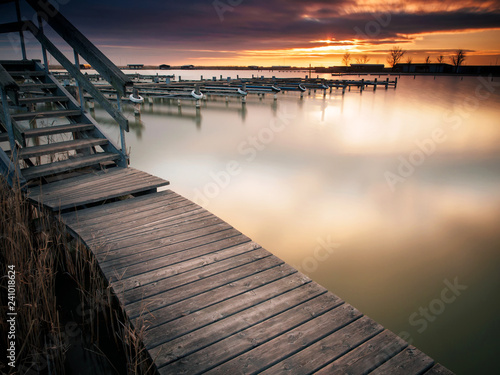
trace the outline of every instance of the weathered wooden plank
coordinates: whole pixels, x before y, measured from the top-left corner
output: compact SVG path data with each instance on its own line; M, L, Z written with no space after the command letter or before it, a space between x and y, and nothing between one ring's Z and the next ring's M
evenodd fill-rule
M33 96L35 97L21 98L18 101L20 105L26 105L40 103L45 103L64 102L68 102L69 100L70 99L64 96ZM44 72L36 72L39 73L44 74Z
M223 261L233 262L233 257L261 248L254 242L249 242L245 236L236 236L231 238L216 242L210 246L204 246L211 252L207 254L200 253L200 247L196 248L196 257L186 258L186 250L161 259L167 258L170 263L162 267L158 267L156 263L150 265L145 272L136 273L133 277L129 277L112 283L112 287L123 292L131 290L166 279L172 280L174 276L188 273L194 271L196 276L201 278L204 273L209 272L216 272L214 269L210 270L209 266L217 263L219 268L224 266ZM137 268L131 265L127 270ZM176 258L177 262L171 260Z
M17 121L31 120L35 118L51 118L66 117L77 116L81 115L81 111L75 110L55 110L53 111L49 111L29 112L21 113L12 115L12 118ZM34 84L25 84L20 86L22 89L27 90L35 86ZM50 86L47 84L43 84L42 88L47 88ZM40 86L41 84L37 84Z
M126 303L130 303L146 299L151 296L158 294L158 290L165 292L185 285L206 279L213 276L219 275L242 266L250 264L258 260L271 256L269 252L259 247L255 248L255 243L247 243L237 247L239 254L231 258L202 267L188 272L177 274L171 277L158 279L153 277L146 280L145 284L140 285L133 289L125 291L123 294Z
M98 218L102 218L102 220L107 221L108 214L109 215L120 213L136 209L141 212L144 205L154 204L155 205L160 202L164 202L163 204L168 205L166 202L174 196L172 190L167 190L155 193L154 195L142 196L120 201L108 203L104 206L98 206L64 214L60 216L66 225L75 226L88 221L92 222Z
M152 329L156 327L175 320L187 315L194 314L202 310L211 311L206 309L224 301L228 301L237 296L244 295L250 298L256 294L256 289L272 284L270 288L278 290L292 290L301 285L309 284L312 281L304 275L299 273L291 267L285 264L282 264L278 266L233 282L167 306L155 311L154 314L149 314L145 309L139 317L132 319L133 323L146 319L148 329ZM265 297L267 289L257 292ZM199 314L192 316L199 316Z
M138 252L155 249L157 247L171 243L183 241L219 231L231 228L229 224L223 222L216 218L209 217L208 219L202 219L192 222L170 226L161 232L148 233L142 236L128 237L121 239L110 241L104 238L93 238L91 235L83 239L94 251L97 255L106 254L107 259L114 259L129 255L135 251Z
M108 139L96 139L90 138L88 139L80 139L53 143L21 148L19 149L18 153L21 158L28 158L45 155L54 154L67 151L76 150L98 146L104 145L108 143Z
M159 353L155 360L160 373L188 373L192 374L204 372L212 367L219 361L229 358L239 352L248 350L293 327L312 320L312 316L305 306L309 304L317 308L320 314L343 310L342 306L335 308L342 302L337 299L331 300L331 294L311 295L297 294L299 290L303 291L307 288L300 288L271 300L264 304L256 306L239 314L242 318L232 316L166 343L159 347L149 350L153 353ZM234 374L243 372L241 367L237 366L235 371L221 372L225 374ZM301 303L293 302L293 296L300 298ZM269 309L269 304L274 303L276 310Z
M268 269L273 268L283 263L283 261L273 256L270 256L253 262L228 271L222 272L216 275L170 290L164 292L160 291L156 294L145 299L129 303L125 298L124 302L127 313L131 318L136 318L146 309L151 312L173 303L198 295L254 274L260 273Z
M421 374L433 367L434 361L429 357L417 349L413 345L405 349L394 357L392 358L370 373L372 375L383 375L387 374L396 375L402 375Z
M66 125L61 125L25 130L23 134L25 138L32 138L51 135L58 134L73 132L79 132L88 131L94 129L94 124L68 124Z
M155 209L151 209L151 216L147 215L149 211L143 211L139 213L129 215L126 210L122 215L123 220L117 220L98 223L94 225L87 225L81 233L83 237L90 233L96 237L101 233L106 233L107 240L113 240L124 237L130 234L139 234L142 232L155 231L159 230L160 225L166 226L188 220L194 220L201 217L207 217L212 214L194 204L188 205L183 201L175 205L167 210L161 206ZM152 218L148 224L148 217Z
M167 181L157 177L149 175L144 175L132 172L130 175L122 176L123 175L118 176L98 179L91 184L85 184L85 186L77 187L70 187L61 188L57 190L49 192L43 192L44 203L45 202L49 204L58 199L64 199L66 200L78 197L85 194L90 195L103 195L105 191L122 190L129 185L129 189L132 190L134 185L138 185L145 184L149 182L160 183L167 183Z
M32 167L21 170L23 177L27 180L29 180L77 169L97 165L101 163L117 160L120 156L118 154L108 153L100 153L92 155L77 157L62 161Z
M155 199L148 200L142 196L131 197L115 202L109 202L102 206L93 207L78 211L73 214L64 214L62 218L64 222L76 229L86 228L90 226L98 226L104 223L114 222L124 217L124 214L129 215L133 215L137 214L142 215L144 211L152 210L161 206L165 211L172 205L179 207L187 206L191 203L180 199L168 193L169 189L164 191L153 194L149 194L145 197L151 196ZM164 196L157 196L157 194L164 194Z
M409 345L406 342L390 331L385 330L368 341L336 360L331 364L316 372L315 374L335 374L342 375L347 373L358 374L367 373L375 369L385 362L399 353Z
M207 307L203 306L198 310L179 317L164 324L147 327L145 336L147 337L147 348L153 348L196 331L196 333L188 337L183 337L184 345L194 352L195 340L207 347L207 339L214 343L231 335L314 298L327 292L316 283L310 283L296 274L293 274L258 287L217 303Z
M169 265L182 262L183 266L186 262L186 267L190 267L187 261L196 260L196 258L217 251L226 247L237 245L251 240L233 228L225 230L192 239L179 243L175 243L169 246L163 247L147 252L132 255L114 261L114 267L103 267L103 270L108 273L109 281L122 280L153 270L152 271ZM115 273L119 274L120 278L114 277Z
M131 227L127 225L123 232L117 231L111 235L105 237L110 241L118 241L139 236L144 236L152 234L160 235L162 233L168 232L172 227L177 228L181 226L194 226L201 221L213 224L222 223L222 221L215 218L208 212L200 208L192 207L195 209L182 213L178 213L174 216L163 219L165 220L160 221L153 227L141 226L137 228Z
M382 331L384 327L365 316L336 331L311 345L310 345L293 355L277 363L261 373L266 375L277 374L309 374L314 372L348 352Z
M454 375L454 373L440 364L435 364L430 370L426 371L423 375Z
M350 305L344 304L310 320L262 345L250 350L211 370L207 373L213 374L244 373L253 373L260 372L271 366L275 363L295 353L304 347L310 345L316 341L358 319L362 314ZM315 311L319 308L311 306L310 310Z
M111 187L107 190L103 189L99 190L87 195L83 194L80 195L58 200L56 199L44 205L51 207L54 210L60 210L96 203L101 201L144 192L164 186L168 185L169 182L152 176L149 180L130 184L123 183L123 185L115 188Z
M182 250L185 245L188 249L201 246L207 238L207 242L215 236L222 238L231 237L240 233L230 226L214 225L215 226L205 227L192 232L181 233L170 238L166 239L162 239L148 243L138 249L136 254L133 249L127 248L128 251L110 252L114 248L108 244L110 249L106 246L102 246L97 249L100 253L93 249L94 254L96 254L101 266L101 269L105 272L111 271L116 272L117 270L121 273L126 266L147 261L153 261L156 259Z

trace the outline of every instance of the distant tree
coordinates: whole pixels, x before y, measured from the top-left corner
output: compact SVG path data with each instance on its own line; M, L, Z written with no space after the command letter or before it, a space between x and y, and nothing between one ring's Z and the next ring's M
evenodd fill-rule
M412 64L413 60L413 58L409 56L408 55L407 61L406 61L408 65Z
M351 60L351 56L350 52L346 51L344 55L343 56L342 61L343 65L348 66L349 66Z
M430 64L431 63L431 59L430 56L427 56L425 60L425 64Z
M452 63L455 67L455 72L458 72L460 65L462 65L466 58L466 54L464 50L460 49L455 52L455 55L452 55L450 58L452 62Z
M444 63L444 57L445 56L441 55L437 58L437 62L440 64Z
M407 52L398 46L395 46L389 53L387 60L391 67L394 68L394 67L401 59L405 54Z
M356 62L359 64L367 64L370 60L370 59L366 54L362 56L361 56L357 58L356 57Z

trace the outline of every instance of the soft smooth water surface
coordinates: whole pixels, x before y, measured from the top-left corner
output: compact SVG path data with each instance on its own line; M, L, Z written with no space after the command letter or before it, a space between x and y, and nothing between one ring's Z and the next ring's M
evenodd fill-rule
M401 77L397 89L358 92L354 90L345 94L314 92L300 100L299 93L279 94L276 102L270 94L261 100L255 95L250 96L245 107L234 98L227 104L223 98L211 99L198 110L188 101L179 109L175 101L143 106L141 118L136 120L128 108L132 130L127 139L131 152L131 165L169 180L173 190L199 203L369 316L401 336L458 374L482 374L499 373L498 360L500 261L500 98L498 77L493 84L475 77L412 77ZM195 72L189 78L220 76L285 75L277 72ZM102 111L96 110L97 119L105 120ZM116 135L116 129L106 125L105 130Z

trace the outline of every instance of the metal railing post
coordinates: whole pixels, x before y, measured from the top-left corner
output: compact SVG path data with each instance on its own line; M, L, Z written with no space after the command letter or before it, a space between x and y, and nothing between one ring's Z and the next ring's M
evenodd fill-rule
M42 51L44 64L45 70L48 74L49 71L47 54L47 51L45 47L42 42L41 47L42 45ZM39 14L38 17L39 30L42 35L44 35L43 24L43 20L41 16Z
M127 156L126 144L125 133L124 129L120 125L120 134L121 148L124 155ZM122 112L121 105L121 100L120 95L121 94L117 93L117 106L119 111Z
M21 47L23 60L27 60L26 50L25 45L24 35L22 30L20 31L19 31ZM22 21L21 17L21 13L19 0L16 0L15 3L16 7L16 11L18 23Z
M17 163L17 150L13 130L9 109L7 94L4 88L0 87L0 92L2 104L4 115L4 122L7 129L10 146L11 150L12 160Z
M83 90L77 79L75 79L76 85L78 89L80 106L83 111L84 108L84 99ZM76 50L74 50L75 64L76 68L80 71L79 55L78 54Z

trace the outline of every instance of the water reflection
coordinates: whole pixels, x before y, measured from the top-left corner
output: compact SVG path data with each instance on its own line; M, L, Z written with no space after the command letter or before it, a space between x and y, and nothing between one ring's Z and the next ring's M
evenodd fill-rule
M487 98L478 99L475 93L479 84L476 78L437 77L402 77L397 89L357 92L312 93L301 98L298 93L279 94L278 98L249 96L246 104L218 99L205 102L199 111L188 103L180 108L174 103L155 103L152 108L143 107L141 131L127 138L132 150L131 165L172 181L172 189L191 199L226 168L228 161L236 161L242 171L205 202L209 209L289 263L294 265L365 313L396 332L407 331L415 345L457 373L490 373L496 365L496 338L500 332L497 316L500 312L498 296L500 256L500 148L500 93L493 90ZM425 307L441 294L444 280L456 279L469 288L421 333L409 318L421 307ZM340 244L326 257L317 258L315 248L326 240ZM392 185L388 181L388 172L397 177ZM96 108L99 121L104 115Z

